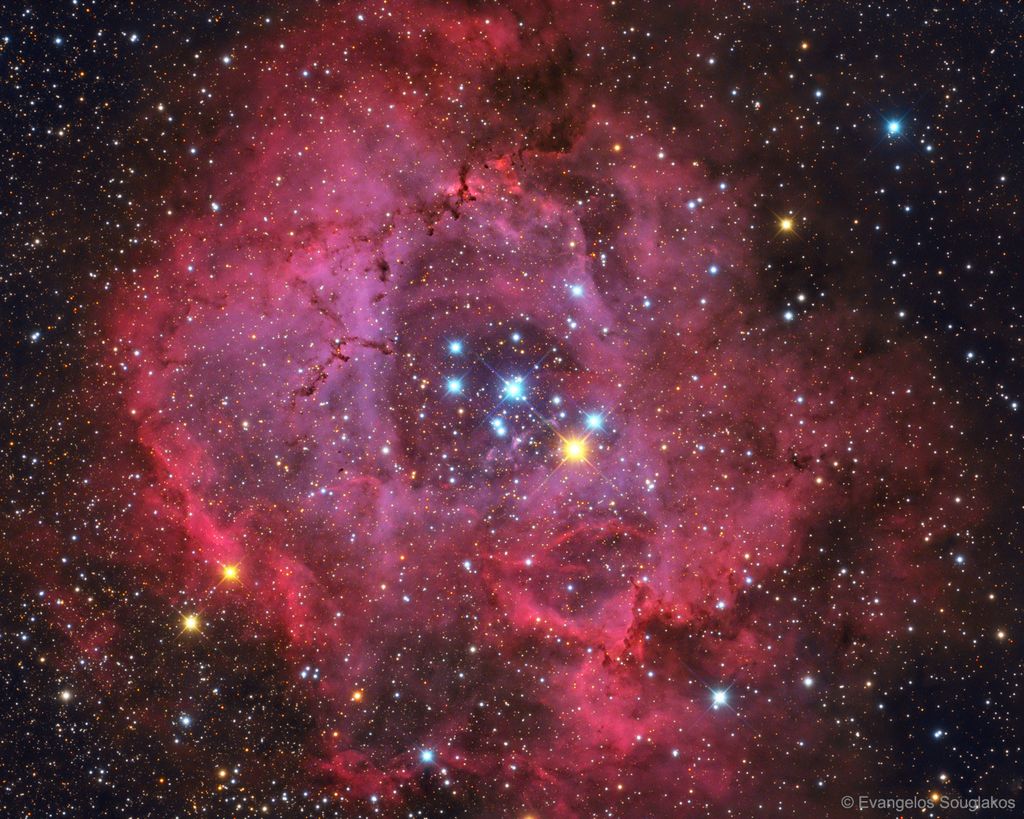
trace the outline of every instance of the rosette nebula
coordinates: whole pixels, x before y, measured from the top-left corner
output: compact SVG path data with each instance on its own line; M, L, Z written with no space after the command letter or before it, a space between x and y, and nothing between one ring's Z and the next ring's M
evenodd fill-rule
M40 228L25 228L18 253L48 252L54 293L11 322L15 380L31 391L33 367L44 367L47 398L13 401L4 645L13 731L2 782L13 815L614 817L843 815L846 796L1017 799L1014 289L996 290L1008 264L1013 203L997 163L966 135L943 120L967 89L945 77L941 53L916 40L917 19L869 25L886 42L876 55L866 33L820 9L784 19L780 9L694 2L433 2L152 11L108 19L106 35L77 11L72 29L85 43L68 71L95 72L138 43L153 51L119 79L131 110L80 138L122 153L93 165L56 189L71 201L64 251ZM967 183L945 183L960 140L971 140L983 187L997 201L972 245L945 228L975 205ZM956 11L934 24L955 40Z

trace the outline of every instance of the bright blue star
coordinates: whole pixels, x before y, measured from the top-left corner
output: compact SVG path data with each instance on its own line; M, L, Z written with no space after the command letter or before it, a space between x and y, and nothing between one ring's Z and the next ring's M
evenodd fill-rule
M434 761L435 757L434 751L429 749L423 749L420 753L420 759L422 763L429 764Z
M891 120L887 122L887 131L889 134L894 136L899 134L902 129L902 123L898 120Z
M578 298L584 296L584 289L582 285L578 284L575 284L570 287L570 292L572 296Z
M463 386L461 380L457 378L453 378L448 380L447 385L448 392L455 394L461 393Z
M514 400L520 400L524 397L525 389L521 376L504 382L504 393L507 398Z
M601 429L603 425L603 416L597 413L590 413L586 415L585 421L586 425L589 429L596 430Z
M712 705L715 709L727 703L727 691L723 690L712 690Z
M449 343L448 347L449 351L452 355L459 355L464 351L463 342L458 340L454 340Z

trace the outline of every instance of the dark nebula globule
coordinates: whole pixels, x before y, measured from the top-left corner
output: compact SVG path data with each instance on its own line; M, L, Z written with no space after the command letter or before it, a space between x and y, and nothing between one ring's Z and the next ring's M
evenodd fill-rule
M6 474L0 811L5 816L390 816L571 817L956 815L942 800L990 799L996 816L1020 804L1020 371L1020 14L1011 4L876 6L684 2L392 2L13 8L4 12L4 281ZM860 800L917 799L913 810Z

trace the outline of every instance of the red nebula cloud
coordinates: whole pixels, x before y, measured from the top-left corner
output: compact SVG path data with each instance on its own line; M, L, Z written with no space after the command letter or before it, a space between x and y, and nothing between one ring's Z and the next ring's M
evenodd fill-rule
M312 722L301 743L303 768L328 791L400 809L437 798L431 775L440 766L485 816L512 810L585 817L620 795L630 800L621 815L660 815L755 800L759 778L811 767L827 736L802 677L854 679L866 642L889 640L943 591L932 552L962 524L947 494L951 413L913 345L888 342L881 321L815 295L793 322L778 308L759 248L773 238L757 176L727 170L744 151L739 123L683 69L682 44L652 43L646 70L666 79L666 93L649 99L621 57L629 23L586 3L523 4L501 9L400 0L361 20L350 5L320 11L300 34L268 38L234 60L245 81L224 87L236 115L198 149L197 171L183 182L159 252L109 314L111 362L123 371L116 407L147 454L147 486L120 524L138 544L116 560L157 574L169 610L227 611L254 634L276 634ZM560 434L588 434L588 463L561 463ZM792 737L792 757L749 764L770 737ZM586 432L583 418L602 411L603 429ZM516 377L523 377L522 401L502 391ZM219 582L224 565L239 566L238 583Z

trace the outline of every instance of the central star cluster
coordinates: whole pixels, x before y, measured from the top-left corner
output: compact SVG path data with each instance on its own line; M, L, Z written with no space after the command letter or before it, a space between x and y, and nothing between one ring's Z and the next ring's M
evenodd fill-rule
M949 529L943 496L928 490L943 458L919 443L924 430L940 441L945 409L916 402L931 386L913 373L914 349L863 353L868 327L812 305L788 322L758 276L758 243L793 240L793 220L757 222L753 180L724 174L713 112L675 68L676 48L651 51L649 70L665 80L665 98L648 98L631 86L613 58L622 23L584 5L475 10L401 2L378 20L336 9L311 25L298 48L267 47L254 87L234 89L240 115L201 154L211 168L189 185L196 207L167 223L166 256L145 273L110 318L125 379L125 411L152 457L157 483L136 516L151 545L132 559L171 569L195 604L174 623L191 640L214 628L209 611L223 605L287 635L285 652L315 705L306 766L356 800L408 802L442 766L448 782L494 784L493 804L590 816L610 786L643 793L635 815L655 815L662 799L715 801L736 787L758 735L782 733L810 695L801 681L843 655L843 633L886 633L900 610L864 611L860 587L881 595L896 581L928 593L928 576L914 570L924 520L936 539ZM856 541L858 588L821 555Z

